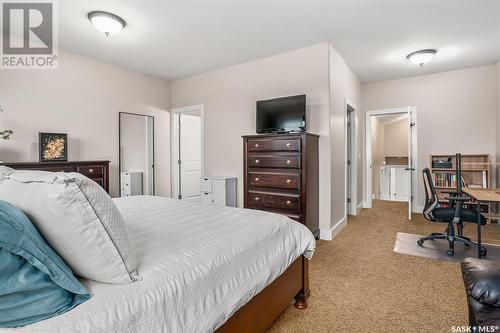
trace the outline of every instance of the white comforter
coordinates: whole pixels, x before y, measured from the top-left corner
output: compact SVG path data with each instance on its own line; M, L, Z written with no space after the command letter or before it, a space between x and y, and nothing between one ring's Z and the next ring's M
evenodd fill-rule
M281 215L252 210L204 205L194 201L176 200L157 197L139 196L115 199L127 225L137 257L139 274L143 280L125 285L109 285L86 280L82 280L93 296L89 301L64 314L17 330L28 332L210 332L222 325L232 314L286 270L289 265L302 254L311 257L315 247L315 240L307 228Z

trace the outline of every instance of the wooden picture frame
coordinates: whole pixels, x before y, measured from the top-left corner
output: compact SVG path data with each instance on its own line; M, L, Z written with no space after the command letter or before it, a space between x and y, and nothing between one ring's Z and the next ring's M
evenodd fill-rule
M66 133L47 133L39 132L39 161L43 162L68 161L68 139Z

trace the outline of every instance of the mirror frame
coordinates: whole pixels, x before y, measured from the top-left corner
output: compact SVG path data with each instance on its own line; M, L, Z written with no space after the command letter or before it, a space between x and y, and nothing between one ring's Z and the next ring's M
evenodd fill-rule
M147 117L152 119L152 136L153 140L152 145L152 151L153 155L152 162L153 162L152 167L153 187L153 191L152 195L155 196L156 194L156 185L155 150L155 133L154 116L149 115L145 114L126 112L119 112L118 115L119 120L118 125L119 140L118 145L119 145L118 150L119 159L118 164L118 179L119 177L118 186L119 184L118 193L118 197L121 197L121 172L122 164L121 159L122 155L121 148L121 137L122 131L121 127L122 123L122 115L127 115Z

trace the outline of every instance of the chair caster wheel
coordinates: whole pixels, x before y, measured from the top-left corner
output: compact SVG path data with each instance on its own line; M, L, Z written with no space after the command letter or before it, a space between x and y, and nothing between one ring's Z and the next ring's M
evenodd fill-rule
M418 240L417 243L419 246L423 246L423 242L424 243L422 240Z
M452 250L448 250L447 253L448 256L453 256L454 255L454 251Z
M486 248L482 248L481 252L481 256L484 257L487 255L487 251Z

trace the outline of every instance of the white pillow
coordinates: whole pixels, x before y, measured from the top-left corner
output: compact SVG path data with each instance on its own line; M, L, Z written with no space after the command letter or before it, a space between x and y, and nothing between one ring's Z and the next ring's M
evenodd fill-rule
M100 282L116 284L125 284L137 279L135 258L123 219L118 209L107 193L95 182L78 173L70 173L38 171L8 170L4 167L0 172L0 198L17 206L26 214L51 246L65 261L72 269L75 275Z

